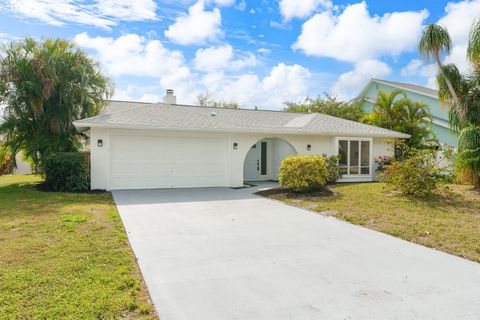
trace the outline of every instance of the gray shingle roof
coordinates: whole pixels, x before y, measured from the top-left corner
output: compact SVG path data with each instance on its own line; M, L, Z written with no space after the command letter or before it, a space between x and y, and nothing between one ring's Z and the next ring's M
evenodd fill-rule
M384 80L378 79L374 79L372 80L381 83L385 83L385 84L394 86L404 90L417 92L423 94L430 96L438 97L438 91L434 89L409 83L398 82L394 81Z
M110 114L118 112L121 112L141 107L147 106L153 104L151 103L143 102L123 101L113 100L109 100L106 106L101 110L100 115Z
M157 103L134 107L125 105L123 111L115 112L73 122L77 128L100 127L131 128L202 131L239 132L254 132L273 133L347 135L370 137L403 138L409 138L406 134L318 113L291 113L276 111L241 109L227 109L180 105L170 105L162 103Z

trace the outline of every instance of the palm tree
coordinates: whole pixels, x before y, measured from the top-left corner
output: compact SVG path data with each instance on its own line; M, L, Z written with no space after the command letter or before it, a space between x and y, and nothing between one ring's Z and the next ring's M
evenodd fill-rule
M21 150L37 167L43 158L56 152L77 151L79 144L79 136L73 125L74 120L96 115L105 103L105 98L109 97L112 90L108 79L100 72L96 63L73 43L60 39L48 39L40 42L28 38L17 42L13 42L1 48L0 55L0 104L6 105L4 112L5 122L0 125L0 133L6 134L6 141L5 146L15 155Z
M370 122L375 125L385 128L389 129L394 130L398 127L402 120L403 112L405 104L407 98L405 93L400 90L394 90L390 92L379 91L374 106L373 112L366 117L366 119L370 119L369 123ZM400 99L397 98L400 96Z
M415 102L407 98L406 94L400 90L394 90L390 92L379 91L375 102L373 111L362 119L365 122L381 127L406 133L411 135L407 142L411 147L420 148L426 147L436 141L435 135L431 131L431 123L432 117L429 108L425 103Z
M438 70L442 70L441 55L450 53L452 43L449 34L446 29L438 25L434 24L429 24L424 30L418 46L418 50L421 55L425 58L427 62L434 60L437 65ZM456 94L452 84L450 80L446 79L446 83L452 95L455 104L458 104L458 98Z
M432 116L428 107L424 102L412 101L409 100L405 105L403 120L398 130L410 134L409 145L417 147L423 147L439 144L435 136L431 130Z
M444 102L450 105L449 114L450 127L454 130L459 132L458 153L456 160L456 168L460 176L473 183L476 188L480 188L480 20L476 20L473 24L471 29L467 51L467 57L472 67L468 74L462 74L454 64L443 65L438 61L438 67L437 82L439 89L439 99ZM446 30L436 25L431 25L426 28L419 45L419 51L426 56L436 56L436 52L443 51L447 52L450 47L450 38ZM443 30L440 38L438 30ZM430 40L428 34L433 34Z

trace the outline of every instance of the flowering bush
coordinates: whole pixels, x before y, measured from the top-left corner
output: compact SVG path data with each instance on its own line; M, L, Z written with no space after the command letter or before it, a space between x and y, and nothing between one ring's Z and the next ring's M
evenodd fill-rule
M395 160L391 162L391 164L385 166L385 170L380 175L381 179L395 188L404 194L422 197L430 195L433 190L437 188L438 184L442 179L442 176L440 170L437 166L434 153L428 152L418 152L418 153L406 159L399 161Z
M377 166L376 171L378 173L383 173L386 169L386 167L392 163L393 160L394 162L394 158L389 156L379 156L374 160Z
M279 172L279 181L280 185L288 188L294 192L303 192L318 189L322 186L325 185L329 177L326 160L323 156L305 156L298 155L294 156L289 156L282 161Z

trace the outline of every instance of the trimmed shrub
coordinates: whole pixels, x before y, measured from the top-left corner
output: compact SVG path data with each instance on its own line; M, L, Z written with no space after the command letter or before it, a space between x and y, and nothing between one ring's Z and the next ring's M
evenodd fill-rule
M292 192L304 192L318 189L324 185L325 185L329 177L326 160L323 156L305 156L298 155L294 156L289 156L282 161L279 172L279 181L280 185L290 189Z
M321 155L325 158L327 166L328 173L328 177L327 182L329 183L333 183L339 180L342 176L341 170L339 164L340 156L338 155L328 156L325 154Z
M437 188L438 184L442 179L442 175L437 167L433 154L421 153L417 154L401 161L394 161L389 165L387 165L384 171L380 175L382 180L391 185L404 194L420 197L429 196L433 190Z
M56 191L79 192L89 190L89 183L88 172L85 158L83 154L79 152L66 152L64 153L58 153L48 158L44 161L43 166L45 177L45 185L49 190Z

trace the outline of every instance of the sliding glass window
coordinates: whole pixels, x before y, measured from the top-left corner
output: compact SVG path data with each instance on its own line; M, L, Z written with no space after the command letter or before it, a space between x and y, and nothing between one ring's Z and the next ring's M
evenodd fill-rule
M338 144L339 164L342 174L347 175L370 175L370 153L371 143L369 140L341 139L339 139Z

